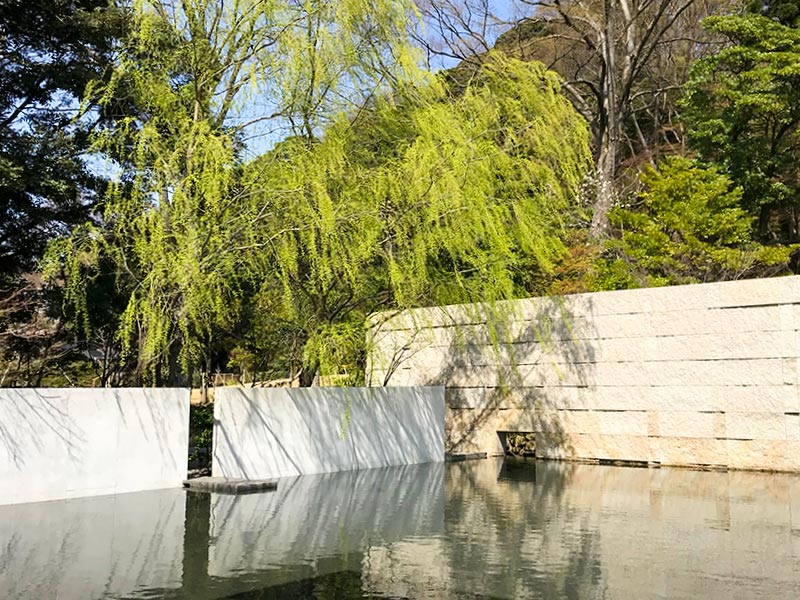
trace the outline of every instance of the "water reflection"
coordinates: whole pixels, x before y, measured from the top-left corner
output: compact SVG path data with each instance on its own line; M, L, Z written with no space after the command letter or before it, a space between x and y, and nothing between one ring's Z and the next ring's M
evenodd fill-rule
M237 496L229 495L206 496L210 504L208 565L207 572L211 578L244 579L248 585L259 581L274 585L345 571L361 571L364 549L405 539L424 538L442 535L444 522L444 463L433 463L281 479L278 493Z
M448 578L458 580L464 589L506 598L800 598L800 478L790 475L737 472L724 473L671 469L640 469L539 461L526 479L518 464L495 471L488 463L474 468L452 465L446 476L446 526Z
M509 462L487 460L467 463L421 465L285 479L277 493L240 496L189 494L176 490L0 508L0 598L98 598L105 597L236 598L779 598L800 598L800 477L738 472L722 473L669 469L656 470L531 461Z
M185 493L179 489L16 505L0 507L0 598L52 598L65 599L116 597L122 596L140 587L180 588L185 512Z

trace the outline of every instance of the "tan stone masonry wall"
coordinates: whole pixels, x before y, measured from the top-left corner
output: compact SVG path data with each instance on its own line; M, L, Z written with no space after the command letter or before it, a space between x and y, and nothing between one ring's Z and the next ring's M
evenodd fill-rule
M800 276L780 278L575 295L562 298L534 298L503 304L491 310L462 306L411 311L389 319L375 316L368 383L372 385L447 385L446 443L450 452L502 452L497 431L536 431L538 455L556 458L629 460L682 465L717 465L732 468L800 471Z

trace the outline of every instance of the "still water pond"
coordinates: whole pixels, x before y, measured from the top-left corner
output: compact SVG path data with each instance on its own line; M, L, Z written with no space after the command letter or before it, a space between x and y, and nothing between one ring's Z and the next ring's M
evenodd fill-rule
M240 496L202 494L170 490L0 508L0 598L192 598L281 599L304 598L454 598L465 599L562 598L800 598L800 477L739 472L723 473L670 469L655 470L533 461L485 460L465 463L422 465L283 479L278 492Z

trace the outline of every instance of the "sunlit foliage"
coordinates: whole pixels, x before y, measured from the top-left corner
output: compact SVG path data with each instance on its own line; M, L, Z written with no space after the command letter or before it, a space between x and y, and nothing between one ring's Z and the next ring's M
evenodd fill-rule
M608 243L605 255L598 261L593 285L594 289L611 289L705 282L773 274L782 270L788 258L788 248L761 246L752 240L752 216L741 208L742 188L733 185L730 178L715 168L683 158L674 157L661 163L659 172L653 169L641 176L645 189L639 197L639 205L615 208L609 216L618 236Z
M353 359L363 342L363 317L373 309L476 298L493 299L513 296L515 270L523 259L546 269L560 250L559 218L583 177L589 158L587 128L560 93L557 78L539 65L490 60L463 95L452 99L441 83L415 68L414 53L401 35L412 6L401 0L302 3L241 1L226 3L198 0L184 3L135 2L133 35L124 43L111 84L93 88L113 109L124 91L139 110L97 136L95 148L116 161L122 174L105 198L101 224L86 225L50 247L49 273L65 273L68 300L79 323L89 327L86 281L99 275L99 265L112 263L118 287L129 299L118 328L125 355L138 380L164 384L198 371L208 373L220 340L241 325L242 310L265 304L278 308L274 320L298 333L305 378ZM247 161L244 151L248 135L263 135L267 123L272 141L284 137L260 159Z

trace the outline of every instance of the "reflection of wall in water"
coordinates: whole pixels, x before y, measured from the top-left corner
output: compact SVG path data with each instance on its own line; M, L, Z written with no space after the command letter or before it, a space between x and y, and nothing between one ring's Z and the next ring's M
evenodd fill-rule
M444 462L283 479L277 492L245 495L198 494L179 489L0 507L0 598L99 598L148 593L153 597L186 597L195 600L216 598L348 570L359 573L366 549L407 539L440 537L444 529Z
M3 600L38 598L85 599L124 595L146 588L177 588L181 587L185 509L185 492L179 489L0 507L0 596Z
M701 589L703 598L800 598L800 481L794 476L739 472L719 473L674 469L649 470L564 463L537 463L535 480L523 481L517 476L506 479L492 460L450 465L446 479L446 538L442 540L407 540L382 548L371 548L364 572L365 589L371 593L420 598L454 598L467 592L501 598L590 598L594 597L667 598L696 598Z
M277 493L236 496L189 494L177 489L0 508L0 598L93 598L149 591L151 597L216 598L345 571L361 579L365 592L411 598L462 598L471 594L502 598L695 598L700 588L706 598L800 598L800 478L743 472L713 473L674 469L654 470L538 462L535 469L512 470L507 462L485 460L447 465L431 464L287 479Z
M360 569L364 548L393 542L415 536L436 536L442 534L444 515L444 462L282 479L276 493L238 496L212 495L210 537L213 541L209 551L208 574L215 577L235 577L237 573L274 568L276 572L269 582L275 584L314 573L323 574L348 568Z

